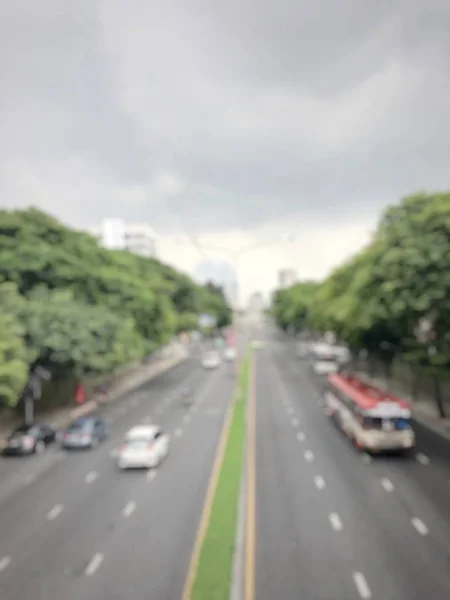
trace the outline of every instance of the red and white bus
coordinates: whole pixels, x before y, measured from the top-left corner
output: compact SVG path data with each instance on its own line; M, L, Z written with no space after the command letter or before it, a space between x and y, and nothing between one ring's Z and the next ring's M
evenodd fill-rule
M340 428L353 442L357 448L371 452L390 451L408 451L415 447L415 434L411 425L411 409L406 401L373 386L369 385L356 377L343 373L333 373L328 376L328 381L325 391L325 409L327 414L335 419Z

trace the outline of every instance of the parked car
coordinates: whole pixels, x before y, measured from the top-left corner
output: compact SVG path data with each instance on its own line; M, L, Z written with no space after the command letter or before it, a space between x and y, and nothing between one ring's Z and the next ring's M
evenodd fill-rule
M87 416L76 419L63 433L61 437L61 444L64 449L85 449L97 447L107 436L107 430L106 423L100 418L91 416Z
M35 424L29 425L23 424L15 429L8 439L3 449L3 455L8 456L17 455L41 454L45 451L46 447L55 441L56 437L56 431L50 426L42 424Z
M166 434L157 425L142 425L133 427L126 435L122 444L117 453L117 466L122 470L130 468L145 468L149 469L158 466L167 455L169 450L170 437Z

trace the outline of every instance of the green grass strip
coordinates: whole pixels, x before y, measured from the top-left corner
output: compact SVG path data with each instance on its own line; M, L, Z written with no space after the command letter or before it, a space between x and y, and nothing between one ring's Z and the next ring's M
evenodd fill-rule
M201 551L192 593L191 600L229 600L238 509L238 499L244 454L246 403L248 384L250 360L249 350L242 361L239 376L239 384L233 407L230 428L222 465L212 506L210 519Z

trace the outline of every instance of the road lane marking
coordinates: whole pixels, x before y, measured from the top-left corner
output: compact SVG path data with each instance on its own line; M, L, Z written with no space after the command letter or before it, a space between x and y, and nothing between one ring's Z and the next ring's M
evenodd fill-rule
M353 575L353 579L358 592L360 596L363 600L371 600L372 596L370 589L364 576L361 572L354 572Z
M179 437L178 438L182 436L182 429L178 428L177 428L174 433L175 437Z
M155 478L157 474L157 471L155 470L150 470L147 472L146 479L149 481L153 481Z
M256 542L256 367L253 353L250 357L248 391L247 418L247 440L246 457L247 461L246 468L246 493L247 497L246 516L245 547L244 588L244 600L254 600L255 596L255 570Z
M49 520L53 520L59 516L63 510L63 508L64 508L62 504L57 504L51 509L47 515L47 519Z
M420 534L424 536L428 534L429 530L425 523L420 519L416 517L415 517L411 519L411 522L414 527L418 532Z
M415 455L416 461L423 465L425 465L423 466L429 465L430 461L429 457L422 453L418 453Z
M185 415L183 418L183 422L186 424L188 424L189 423L191 418L190 415Z
M5 556L0 559L0 572L4 570L10 564L11 560L12 559L8 556Z
M287 414L289 415L293 415L294 413L294 412L293 408L288 408L287 410Z
M189 564L182 595L182 600L190 600L197 571L201 551L208 527L212 510L213 502L223 461L225 451L228 439L233 411L233 399L237 390L235 389L229 402L225 419L220 436L209 481L204 503L200 520L195 539L194 545Z
M381 480L381 484L383 487L387 492L391 492L394 490L394 486L392 482L388 479L387 478L384 478Z
M324 489L326 485L324 479L320 476L316 476L314 479L315 484L318 489L322 490Z
M90 484L94 482L97 479L98 475L96 471L91 471L87 473L84 479L84 480L86 484Z
M336 513L332 513L329 515L329 519L332 527L335 531L341 531L342 529L342 522L338 514Z
M297 440L301 442L305 441L305 434L301 432L299 433L297 433Z
M131 501L124 507L123 512L124 517L129 517L134 511L136 507L136 503Z
M363 462L366 464L370 464L372 461L372 459L370 455L366 453L362 453L361 458L362 462Z
M101 553L96 553L92 558L85 570L85 575L87 576L91 576L97 571L104 559L104 555Z
M313 460L314 456L312 451L310 450L306 450L304 453L304 457L306 461L310 462Z
M297 418L293 418L291 421L292 425L295 427L297 427L299 424L299 420Z

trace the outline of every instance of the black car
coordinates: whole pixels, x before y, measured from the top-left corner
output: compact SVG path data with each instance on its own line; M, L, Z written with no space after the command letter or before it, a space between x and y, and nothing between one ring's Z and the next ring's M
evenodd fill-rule
M65 431L62 435L61 440L62 447L68 449L81 449L94 448L107 437L107 429L106 424L101 418L90 416L76 419Z
M27 425L20 425L10 436L3 450L3 455L26 455L35 453L40 454L45 451L46 447L55 441L56 437L56 431L48 425L39 424Z

